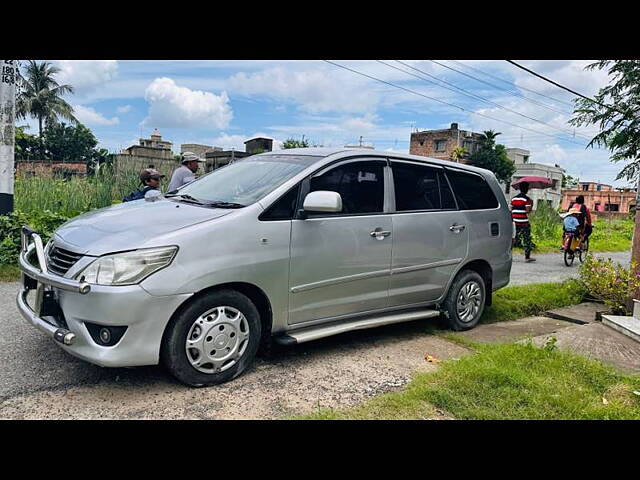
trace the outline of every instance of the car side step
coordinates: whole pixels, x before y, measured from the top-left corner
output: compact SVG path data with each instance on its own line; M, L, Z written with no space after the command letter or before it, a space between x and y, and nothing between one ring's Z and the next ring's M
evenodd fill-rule
M399 313L393 313L349 320L338 323L333 323L329 325L321 325L305 328L272 338L275 342L281 345L289 345L302 343L350 331L372 328L390 324L436 317L441 314L438 310L425 309Z

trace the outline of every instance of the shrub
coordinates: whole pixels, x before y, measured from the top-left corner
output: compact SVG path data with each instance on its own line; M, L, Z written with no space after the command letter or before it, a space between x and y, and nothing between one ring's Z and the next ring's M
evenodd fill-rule
M629 270L618 263L614 264L613 259L598 259L589 255L585 262L580 269L580 277L592 297L602 300L616 314L624 315L631 312L631 296L640 289L640 274L634 273L636 265L633 261Z
M0 264L16 264L21 246L21 242L20 238L22 225L27 225L37 231L41 236L45 244L48 241L58 227L67 221L69 217L46 210L38 213L26 213L19 211L15 211L8 215L0 216Z

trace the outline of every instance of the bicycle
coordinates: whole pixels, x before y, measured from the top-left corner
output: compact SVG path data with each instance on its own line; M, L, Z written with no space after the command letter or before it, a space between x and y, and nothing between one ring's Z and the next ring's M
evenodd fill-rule
M581 231L574 232L563 232L563 241L561 249L564 251L564 264L569 267L574 263L575 255L577 252L580 263L583 263L587 255L589 247L589 241L588 237L584 242L581 241L582 233Z

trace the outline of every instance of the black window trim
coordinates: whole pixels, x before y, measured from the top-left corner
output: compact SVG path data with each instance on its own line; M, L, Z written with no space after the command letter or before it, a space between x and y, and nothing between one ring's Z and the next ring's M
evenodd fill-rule
M448 170L465 173L470 175L474 175L479 177L486 183L497 202L497 207L492 208L478 209L463 209L459 208L460 211L492 211L499 210L502 206L500 200L493 190L484 176L478 173L469 170L458 168L445 166L445 175ZM447 174L447 179L449 183L455 199L457 204L456 193L450 180Z
M458 211L459 210L457 200L455 197L455 193L451 187L450 181L446 175L444 166L426 162L410 159L401 159L390 157L388 157L391 179L391 183L394 188L393 195L393 202L392 207L394 211L390 212L394 214L423 213L445 212ZM393 173L393 162L407 163L425 167L428 167L441 170L448 184L456 206L455 208L442 209L444 208L436 209L428 209L408 210L398 211L395 202L395 187ZM440 197L442 201L441 190L440 192ZM440 183L438 183L438 184L440 188Z
M388 158L380 156L359 155L351 157L343 157L321 167L304 178L300 183L300 188L295 212L293 220L303 220L343 218L352 217L390 215L392 211L387 211L392 207L387 203L388 188L389 190L387 169L390 168ZM384 195L383 212L367 213L341 214L332 214L328 215L320 212L316 213L305 212L302 207L304 199L310 190L310 181L313 177L324 174L331 169L345 164L358 162L378 162L383 164L383 181Z

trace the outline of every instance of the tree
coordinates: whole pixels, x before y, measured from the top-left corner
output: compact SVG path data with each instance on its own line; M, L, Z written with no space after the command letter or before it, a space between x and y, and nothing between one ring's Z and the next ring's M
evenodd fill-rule
M496 137L502 133L490 130L484 132L480 142L478 150L469 156L468 160L468 164L492 171L500 182L505 183L509 183L516 169L513 161L508 158L505 145L496 144Z
M456 146L452 151L451 156L451 160L457 162L458 162L462 159L467 157L469 152L468 152L466 148L461 146Z
M25 132L28 126L15 126L15 156L16 160L34 160L43 158L42 144L36 137Z
M563 173L561 187L564 188L568 188L572 189L576 187L579 182L579 178L571 176L572 175L564 175Z
M94 150L98 142L94 135L88 128L81 124L74 126L62 123L58 124L48 125L43 134L43 141L47 158L61 162L88 162L94 160L100 155L100 151Z
M77 124L78 121L73 114L73 108L66 101L61 98L63 94L73 93L73 87L67 84L61 85L53 78L61 70L48 62L38 64L30 59L27 64L24 75L20 74L19 79L19 90L16 103L16 117L21 120L29 115L38 119L39 131L39 138L42 139L43 126L55 125L58 121L58 116Z
M602 60L586 66L584 70L607 69L611 81L596 94L593 101L579 97L575 102L574 115L568 123L578 127L592 125L597 125L601 131L588 143L587 148L597 146L604 146L612 152L610 160L614 162L631 160L618 174L616 180L625 177L630 181L640 173L640 60Z
M309 144L308 140L305 140L303 136L302 140L298 140L291 138L286 139L283 143L282 147L283 149L300 148L308 148Z

